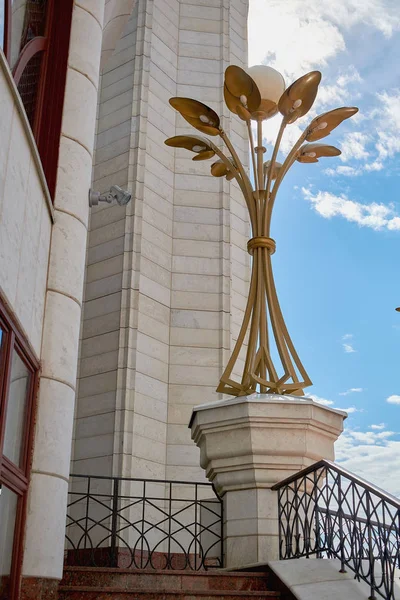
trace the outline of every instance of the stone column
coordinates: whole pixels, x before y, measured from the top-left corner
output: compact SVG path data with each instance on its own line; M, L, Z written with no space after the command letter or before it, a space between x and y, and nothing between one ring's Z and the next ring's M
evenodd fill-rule
M334 443L341 433L346 413L317 404L310 399L285 396L255 394L251 396L230 399L215 403L204 404L195 408L190 423L192 438L201 451L201 464L209 480L214 483L217 491L224 498L225 538L225 567L240 567L279 559L278 514L277 493L270 489L273 485L306 467L322 459L334 460Z
M62 127L56 197L54 202L55 222L52 233L41 355L42 368L35 435L32 473L28 502L22 588L22 598L25 590L35 591L35 598L50 598L62 575L66 509L73 420L81 307L84 275L88 216L88 190L90 186L96 114L98 77L101 49L104 0L77 0L74 6Z
M174 111L167 100L173 96L193 97L210 105L221 116L224 129L231 137L245 165L248 160L248 144L245 124L227 110L223 100L223 73L228 64L247 64L247 0L141 0L137 0L114 50L104 63L101 77L93 186L103 193L114 183L130 190L133 200L126 206L95 206L90 219L73 463L73 473L199 481L203 477L198 450L192 443L186 426L193 407L200 402L218 400L215 390L229 353L236 340L243 316L250 273L250 258L245 247L250 234L246 205L237 184L210 176L211 161L193 163L187 151L169 148L163 142L174 135L198 133Z

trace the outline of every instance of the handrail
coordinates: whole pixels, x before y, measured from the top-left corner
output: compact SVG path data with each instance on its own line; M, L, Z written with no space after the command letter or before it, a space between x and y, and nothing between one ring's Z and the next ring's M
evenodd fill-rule
M380 523L376 521L371 520L360 517L354 517L354 520L361 523L383 528L387 530L393 530L400 533L400 527L395 527L397 526L392 527L388 525ZM341 513L338 511L329 511L321 507L319 510L322 514L328 514L335 516L339 516L339 513L345 519L349 519L353 518L351 514Z
M131 478L127 477L107 476L97 475L75 474L70 474L70 478L86 478L105 480L114 480L136 482L141 482L145 481L151 483L163 484L167 484L171 483L175 485L187 485L194 486L192 485L206 486L214 488L214 484L210 482L201 482L178 480L166 480L150 478ZM217 497L219 495L216 493Z
M271 487L278 493L278 511L280 550L280 558L286 560L314 555L318 558L337 558L341 565L340 572L353 571L357 580L366 582L370 588L370 599L375 599L377 593L386 600L396 600L394 584L396 568L400 568L400 501L393 496L328 460L321 460Z
M65 563L71 566L117 567L137 569L183 569L198 570L223 566L223 504L212 483L120 477L77 475L71 475L67 511Z
M356 475L339 465L327 459L323 459L305 468L271 487L272 490L276 491L302 477L324 466L328 467L347 477L357 484L361 485L378 496L400 509L400 500L394 496L364 479Z

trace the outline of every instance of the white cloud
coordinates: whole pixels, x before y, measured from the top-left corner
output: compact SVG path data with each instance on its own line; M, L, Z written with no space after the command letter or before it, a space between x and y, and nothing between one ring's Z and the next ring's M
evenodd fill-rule
M325 110L333 105L347 104L350 97L354 99L358 94L355 87L353 90L353 87L362 82L362 78L354 65L349 65L346 71L343 71L336 77L334 82L325 84L323 79L318 91L318 95L314 107L316 108Z
M362 410L358 409L357 408L353 406L345 408L338 407L334 406L334 401L320 397L315 394L309 393L305 393L305 397L310 399L324 406L328 406L335 409L347 412L349 414L351 414L357 412L362 412Z
M344 343L343 346L345 354L346 353L355 353L356 351L351 344Z
M387 491L396 496L400 496L400 441L391 438L398 434L391 431L382 430L381 424L378 431L361 432L348 429L344 431L335 445L336 460L346 469Z
M364 391L363 388L351 388L347 390L347 391L339 393L339 395L344 396L346 396L352 393L360 393Z
M377 129L378 140L376 144L376 148L378 152L378 160L375 162L379 165L382 160L392 157L400 151L400 90L396 90L391 94L385 91L377 95L379 103L379 108L372 112L372 117L378 116Z
M385 423L381 423L379 424L374 424L370 425L370 428L374 430L383 430L386 426L386 424Z
M346 165L340 165L335 168L329 168L324 170L325 174L332 176L341 175L348 177L353 177L361 175L363 171L361 167L354 167Z
M320 5L320 0L309 0L304 2L300 0L271 0L267 3L263 0L254 0L250 5L249 24L249 60L250 64L265 62L283 73L289 80L302 74L317 66L325 65L327 61L341 51L345 50L345 43L343 35L336 25L324 17Z
M386 402L390 404L394 404L399 405L400 403L400 395L390 395L386 400Z
M368 227L377 230L383 229L394 230L400 230L400 217L395 213L392 205L386 205L379 203L364 204L349 199L343 194L339 196L325 191L320 191L313 193L310 188L303 187L302 192L306 200L310 202L315 210L323 217L328 219L336 216L340 216L351 222L354 222L363 227Z
M369 155L368 151L366 150L366 146L369 141L369 136L362 132L357 131L346 134L342 140L340 147L342 152L340 158L344 163L352 159L359 160L366 160Z
M361 409L357 409L356 407L352 406L350 407L343 408L341 407L333 407L338 409L336 410L341 410L347 412L348 414L352 414L358 412L363 412L363 410Z
M285 130L280 147L280 151L286 154L290 151L304 130L302 127L295 123L285 129ZM281 122L281 116L279 115L265 122L263 126L263 135L264 143L274 146Z
M308 393L306 393L305 396L306 397L316 402L325 406L330 406L334 404L335 403L331 400L327 400L329 399L322 398L314 394Z
M384 36L389 37L400 28L400 17L396 0L334 0L281 0L254 0L250 3L249 24L249 38L250 42L249 53L250 64L265 62L283 72L288 76L298 76L316 67L324 65L335 56L346 49L344 32L361 23L380 31Z
M384 166L383 163L378 160L375 160L375 161L371 163L366 163L368 164L364 165L364 169L367 171L378 171L382 170Z
M313 69L332 64L337 55L346 51L345 38L352 34L351 29L359 25L375 29L388 38L400 29L400 13L397 0L309 0L251 0L249 16L249 64L266 63L282 72L288 85L296 78ZM400 153L400 90L383 90L376 95L376 106L371 110L358 113L350 122L360 130L346 133L340 145L342 150L341 161L346 164L326 170L328 175L354 177L366 172L375 172L383 170L385 161ZM316 102L307 119L336 105L355 104L362 79L355 65L350 65L336 73L334 78L322 80ZM298 138L301 128L296 124L287 128L282 143L282 151L286 153ZM268 144L274 141L279 122L272 119L266 126L265 137ZM356 165L350 163L356 160ZM400 228L400 223L395 228Z
M342 345L345 353L355 353L356 351L353 346L351 342L349 341L353 339L353 334L348 333L342 336Z

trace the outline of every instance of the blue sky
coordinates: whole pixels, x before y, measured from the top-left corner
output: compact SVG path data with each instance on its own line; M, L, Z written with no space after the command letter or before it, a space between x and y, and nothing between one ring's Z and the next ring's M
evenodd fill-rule
M323 75L319 96L311 112L292 126L283 144L280 160L312 116L340 106L359 106L360 114L344 123L323 141L342 149L342 157L321 159L317 164L295 164L281 188L274 212L272 234L277 243L277 251L273 258L278 293L289 331L302 360L314 383L307 391L329 406L350 409L345 431L336 447L337 460L353 471L400 497L400 314L393 309L400 304L400 199L399 184L400 162L400 3L395 0L251 0L249 20L249 64L269 64L283 73L287 84L310 70L320 69ZM273 118L266 128L265 134L270 150L280 120Z

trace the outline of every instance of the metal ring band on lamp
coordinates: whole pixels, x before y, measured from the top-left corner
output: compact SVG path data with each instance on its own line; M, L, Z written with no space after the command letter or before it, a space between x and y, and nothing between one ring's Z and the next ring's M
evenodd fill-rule
M259 248L267 248L270 254L274 254L276 247L276 243L272 238L266 237L253 237L248 241L247 246L248 254L253 255L254 249Z

